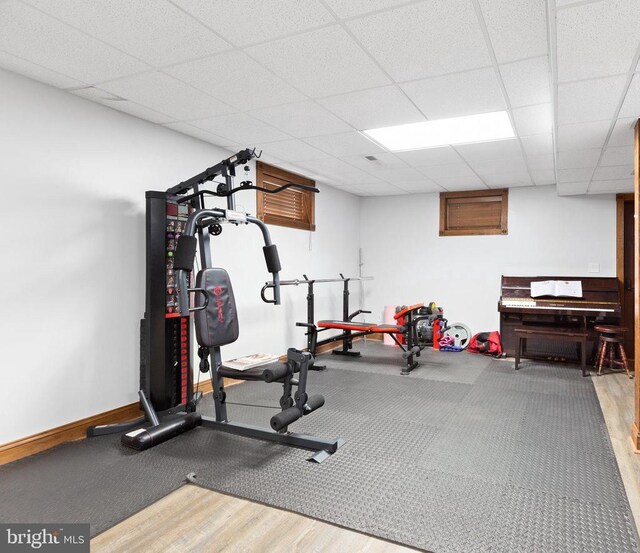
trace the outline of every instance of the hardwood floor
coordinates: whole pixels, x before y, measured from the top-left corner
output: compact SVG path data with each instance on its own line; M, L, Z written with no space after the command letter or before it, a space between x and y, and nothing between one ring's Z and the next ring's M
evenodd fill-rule
M157 502L91 540L91 551L99 553L124 552L130 553L177 552L253 553L308 552L338 553L351 552L376 553L409 553L415 550L297 514L226 495L189 484L184 486Z
M640 533L640 455L634 451L633 443L631 437L631 428L634 416L634 381L630 379L624 374L607 374L597 377L592 371L592 377L605 419L631 508L638 529Z

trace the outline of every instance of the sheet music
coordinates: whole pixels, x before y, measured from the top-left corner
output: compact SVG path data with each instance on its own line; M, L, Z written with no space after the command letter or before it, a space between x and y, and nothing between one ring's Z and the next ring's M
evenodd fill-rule
M581 281L556 281L551 280L547 281L531 282L530 286L531 290L531 297L553 296L554 297L569 297L582 298L583 294Z

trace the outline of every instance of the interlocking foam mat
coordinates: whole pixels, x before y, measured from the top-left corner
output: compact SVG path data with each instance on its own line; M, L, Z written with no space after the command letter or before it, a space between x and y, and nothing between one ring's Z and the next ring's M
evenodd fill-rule
M90 522L94 536L181 486L187 473L196 472L196 481L204 487L272 505L432 552L637 552L638 537L591 378L582 378L578 367L524 361L520 371L513 371L513 362L464 353L423 352L420 366L408 376L400 376L402 361L396 348L370 342L355 344L363 354L361 359L324 355L328 370L309 374L309 392L324 394L326 406L290 426L292 431L346 439L346 445L321 465L306 462L310 452L199 428L140 454L121 447L117 436L102 437L66 445L0 468L0 519L4 522ZM228 405L231 420L268 426L282 387L260 383L247 383L228 388L228 402L260 406ZM207 396L200 405L203 413L212 414L212 400Z

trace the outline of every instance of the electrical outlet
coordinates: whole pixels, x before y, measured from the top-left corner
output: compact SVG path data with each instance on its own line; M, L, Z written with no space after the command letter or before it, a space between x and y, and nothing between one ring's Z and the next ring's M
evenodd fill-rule
M591 273L599 273L600 271L600 264L595 262L592 262L588 263L588 272Z

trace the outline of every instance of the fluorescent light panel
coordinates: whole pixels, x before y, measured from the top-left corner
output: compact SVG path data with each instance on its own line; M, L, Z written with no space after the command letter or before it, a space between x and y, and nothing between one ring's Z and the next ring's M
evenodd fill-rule
M506 111L428 121L368 130L363 131L369 138L390 151L400 151L425 149L447 145L464 144L500 140L514 138L515 134L508 115Z

